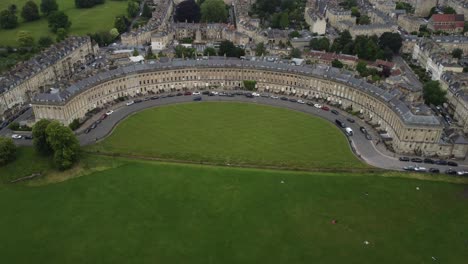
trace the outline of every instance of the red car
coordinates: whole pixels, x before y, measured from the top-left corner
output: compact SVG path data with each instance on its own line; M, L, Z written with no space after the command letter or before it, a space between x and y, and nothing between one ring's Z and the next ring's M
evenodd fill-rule
M186 96L191 95L193 94L189 91L188 91L183 94Z
M325 111L329 111L330 110L329 107L325 106L321 106L323 107L321 109Z

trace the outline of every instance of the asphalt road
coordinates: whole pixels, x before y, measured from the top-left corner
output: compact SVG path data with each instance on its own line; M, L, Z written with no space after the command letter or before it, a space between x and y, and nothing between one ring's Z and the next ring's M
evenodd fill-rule
M448 166L443 166L432 164L417 164L410 162L402 162L398 160L399 156L387 151L381 146L377 147L376 143L379 138L374 129L358 118L352 116L345 112L336 109L339 113L337 116L330 111L326 111L304 104L263 97L248 98L244 96L227 97L225 96L212 96L202 95L202 101L221 101L246 102L285 108L317 116L334 123L337 118L345 122L348 127L352 128L355 135L348 137L351 146L354 148L355 154L365 162L375 167L392 170L402 170L402 167L410 165L428 168L439 168L442 172L449 168ZM119 122L132 114L148 108L179 103L193 102L194 96L177 96L145 101L128 106L124 104L114 109L114 113L105 119L94 129L87 134L82 133L77 135L81 145L88 145L104 138L111 133L113 129ZM364 134L359 131L361 126L365 127L368 132L372 135L373 140L367 140ZM468 167L465 161L461 161L455 169L468 171ZM31 145L33 141L29 140L20 139L15 141L19 145ZM11 131L4 129L0 134L7 136L11 136ZM355 123L350 123L345 119L350 118L355 119ZM97 116L103 115L100 112ZM335 109L330 106L330 110ZM339 128L344 132L344 129Z

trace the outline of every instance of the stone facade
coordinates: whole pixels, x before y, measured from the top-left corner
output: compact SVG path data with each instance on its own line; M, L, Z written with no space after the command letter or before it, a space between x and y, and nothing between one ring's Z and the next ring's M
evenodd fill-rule
M326 19L322 16L313 12L313 10L306 7L305 9L304 16L306 22L309 26L309 28L310 32L315 33L319 35L324 35L326 32Z
M89 37L78 37L72 36L63 41L52 46L38 55L27 61L18 64L0 79L0 116L2 116L7 110L28 102L33 98L35 94L46 89L46 86L58 81L67 80L83 65L94 59L98 52L98 46L93 44Z
M321 65L310 67L267 62L215 58L207 60L174 60L166 63L156 62L149 64L137 64L121 68L92 77L72 85L67 90L54 94L43 94L37 95L33 104L33 109L37 119L45 118L58 120L67 125L73 120L84 117L87 112L123 96L135 96L152 92L195 90L215 88L226 90L240 87L243 80L256 80L258 90L312 98L321 98L332 103L340 104L344 108L350 107L355 111L359 111L363 117L391 138L392 145L397 153L419 153L425 155L452 156L453 144L440 144L443 128L438 118L425 108L410 106L400 100L397 93L384 90L332 68Z

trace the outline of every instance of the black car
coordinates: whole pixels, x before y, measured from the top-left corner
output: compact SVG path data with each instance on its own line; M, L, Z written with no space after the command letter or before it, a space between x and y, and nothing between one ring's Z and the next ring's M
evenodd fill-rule
M338 119L337 120L336 118L335 123L342 128L345 128L346 126L344 122Z
M203 90L202 95L208 95L211 93L208 91L204 91Z
M293 98L290 98L289 101L292 102L297 102L297 100Z
M332 111L331 109L331 113L336 114L334 115L339 115L339 112L338 111L333 109Z
M175 95L177 96L183 96L183 93L180 93L180 92Z
M363 127L361 125L360 130L361 132L365 134L367 134L367 130Z
M90 129L95 129L97 126L97 124L95 123L91 125L93 126L90 127Z
M351 118L347 118L347 121L351 123L355 123L355 120Z
M410 158L408 157L401 157L400 156L399 161L408 162L410 161Z
M151 97L147 97L143 100L146 101L152 100L151 99Z
M430 168L429 171L431 173L440 173L440 170L437 168Z
M313 108L314 105L315 104L309 101L306 103L308 106L312 106Z
M434 164L434 160L433 160L429 158L426 158L422 161L425 163L430 164Z
M207 95L211 96L215 96L216 95L212 92L208 92L210 93Z
M160 99L159 98L159 96L154 96L149 99L154 100Z
M134 103L140 103L143 101L141 99L138 99L134 100Z
M87 128L84 132L86 134L88 134L91 130L91 128Z
M168 94L167 97L174 97L176 95L172 94Z
M411 161L417 163L421 163L424 161L422 159L418 158L412 158Z
M287 101L289 99L286 97L281 97L280 99L284 101Z
M201 101L202 99L202 97L198 96L196 97L195 98L194 96L193 101Z
M245 93L245 97L249 98L253 98L254 97L252 93Z
M262 94L259 96L267 98L270 97L268 94Z
M368 140L372 140L372 136L371 135L367 133L368 134L365 134L366 139Z
M447 164L449 166L457 167L459 165L457 163L452 161L448 161Z
M436 160L434 163L438 165L447 165L447 161L443 160Z
M457 174L456 170L450 169L449 169L445 171L445 174L452 175L456 175Z
M167 95L161 95L160 98L167 98L169 96Z
M29 140L33 139L33 136L31 135L25 135L24 134L23 139L28 140Z
M231 93L227 93L227 95L226 93L227 97L235 97L235 94Z

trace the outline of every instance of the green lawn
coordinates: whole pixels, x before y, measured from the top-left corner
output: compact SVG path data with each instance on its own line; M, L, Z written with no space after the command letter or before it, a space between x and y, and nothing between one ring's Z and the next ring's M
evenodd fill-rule
M251 165L310 169L315 168L340 169L368 168L352 154L345 136L332 124L319 118L302 113L280 108L242 103L211 103L189 103L153 108L137 113L119 124L113 133L101 143L88 147L88 150L109 153L117 153L155 157L165 159L222 164Z
M69 34L83 35L104 30L107 31L114 27L113 26L115 16L122 14L126 14L127 1L113 1L107 0L103 5L99 5L88 9L77 9L74 4L74 0L57 0L59 7L59 9L65 11L72 23ZM17 28L10 30L0 29L0 45L17 45L16 40L17 32L22 30L26 31L30 31L33 35L36 41L42 36L47 35L53 35L49 32L47 19L43 17L40 20L32 22L23 22L20 16L21 8L27 0L19 0L15 1L11 0L2 0L0 3L0 10L4 9L14 2L18 7L18 15L20 23ZM39 5L41 0L34 0Z
M468 186L464 185L396 178L377 177L371 174L366 175L289 172L133 161L123 160L118 167L59 183L33 187L22 185L0 185L0 206L2 213L0 220L0 252L2 263L251 263L387 263L391 264L440 263L465 263L468 259ZM97 163L101 157L89 157ZM335 218L338 224L330 223Z

